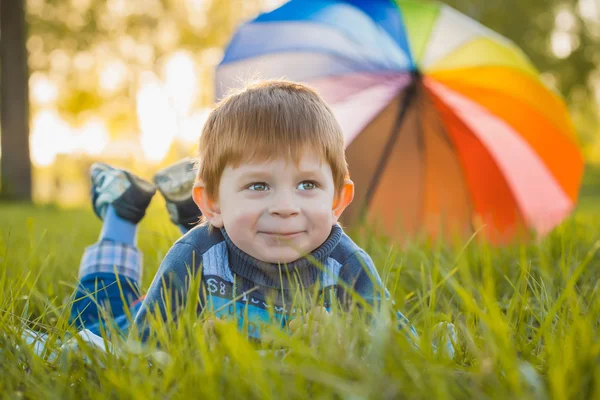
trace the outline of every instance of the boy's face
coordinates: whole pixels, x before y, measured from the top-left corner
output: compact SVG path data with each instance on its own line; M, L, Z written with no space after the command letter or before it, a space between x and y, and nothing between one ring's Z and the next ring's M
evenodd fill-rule
M204 214L212 225L219 228L224 226L233 243L246 253L262 261L274 263L289 263L309 253L321 245L328 237L344 208L351 202L353 195L353 185L350 179L346 181L341 194L336 197L332 171L327 162L323 162L316 156L305 153L297 166L293 161L282 158L264 162L249 162L234 168L229 166L224 169L219 186L219 200L215 202L199 198L197 189L194 190L194 197Z

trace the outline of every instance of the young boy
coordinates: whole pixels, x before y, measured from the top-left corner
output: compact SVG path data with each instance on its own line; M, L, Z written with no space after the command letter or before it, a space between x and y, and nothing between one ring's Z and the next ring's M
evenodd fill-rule
M184 161L157 174L154 181L166 199L171 220L185 233L171 248L161 264L144 299L140 304L138 287L141 271L141 254L135 247L136 229L156 189L153 185L126 171L99 164L92 166L92 201L97 215L105 221L100 242L86 250L82 262L77 300L73 308L73 319L96 334L100 329L97 305L108 302L118 326L125 332L129 331L127 311L135 315L135 336L145 340L152 334L149 315L176 320L179 310L186 303L192 275L201 278L199 311L206 308L215 312L217 317L235 317L241 327L245 322L250 338L261 339L261 325L272 321L272 314L283 326L306 311L297 306L313 293L323 294L325 308L335 299L343 305L349 303L351 291L369 303L376 303L384 287L370 257L349 238L336 222L353 198L354 187L347 170L342 132L330 109L312 89L299 84L282 81L268 81L247 87L223 100L210 114L200 138L198 171L195 177L191 162ZM202 214L203 224L192 227ZM401 326L408 321L398 312Z
M194 201L202 212L204 223L188 232L174 244L159 268L135 321L144 339L148 333L147 314L159 312L163 319L178 312L175 308L185 304L190 272L200 272L205 288L201 306L216 310L218 318L237 315L240 326L246 320L249 336L260 339L260 325L269 321L269 307L283 324L302 312L292 302L300 288L306 294L312 294L316 285L319 293L333 293L341 303L348 303L347 288L371 303L384 287L370 257L347 236L337 222L345 208L353 200L354 187L349 175L345 159L343 134L332 112L315 91L305 86L285 81L270 81L248 87L226 98L213 110L205 124L200 140L198 175L192 191Z

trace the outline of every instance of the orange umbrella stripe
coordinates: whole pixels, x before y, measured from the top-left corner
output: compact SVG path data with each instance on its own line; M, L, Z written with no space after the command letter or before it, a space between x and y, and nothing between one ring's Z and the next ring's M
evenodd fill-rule
M424 169L424 179L423 212L421 216L421 223L432 235L437 237L441 236L451 239L457 234L462 237L472 233L472 213L471 200L467 188L467 183L457 154L449 138L439 114L425 92L421 91L418 105L421 118L420 123L424 153L423 161Z
M571 200L576 201L583 172L583 162L581 154L578 149L570 139L535 108L515 96L491 90L467 86L460 84L443 82L450 88L462 94L486 108L490 112L509 125L530 145L543 161L546 166Z
M486 67L465 68L448 71L437 71L426 75L458 91L460 87L470 87L490 90L517 98L536 109L550 121L565 135L575 141L575 128L569 116L568 111L563 101L560 97L549 90L537 79L528 74L512 68L486 66Z
M435 108L439 111L450 139L459 155L459 159L467 182L467 186L472 198L474 214L485 225L483 229L487 237L496 242L500 242L506 237L510 237L514 230L525 227L525 223L515 199L504 177L489 152L464 123L453 113L451 109L429 90L426 90L433 100Z

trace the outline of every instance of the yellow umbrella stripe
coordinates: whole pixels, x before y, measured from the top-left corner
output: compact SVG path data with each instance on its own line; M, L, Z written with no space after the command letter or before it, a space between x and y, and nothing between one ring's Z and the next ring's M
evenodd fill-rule
M479 37L468 42L440 60L425 68L424 73L429 74L440 71L466 68L471 67L493 66L517 69L533 76L537 76L540 74L518 47L508 46L507 43L501 44L489 38L483 37Z

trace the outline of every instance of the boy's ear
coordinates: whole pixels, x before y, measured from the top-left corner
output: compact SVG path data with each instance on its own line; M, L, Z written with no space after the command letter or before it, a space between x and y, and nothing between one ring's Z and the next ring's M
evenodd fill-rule
M332 207L333 218L333 222L337 223L338 220L347 206L351 203L354 197L354 185L353 181L349 179L345 179L343 187L339 194L335 200Z
M203 181L200 180L194 184L192 191L192 195L193 199L196 204L200 209L203 215L207 220L210 224L217 228L223 227L223 222L218 202L213 201L207 194L205 185Z

